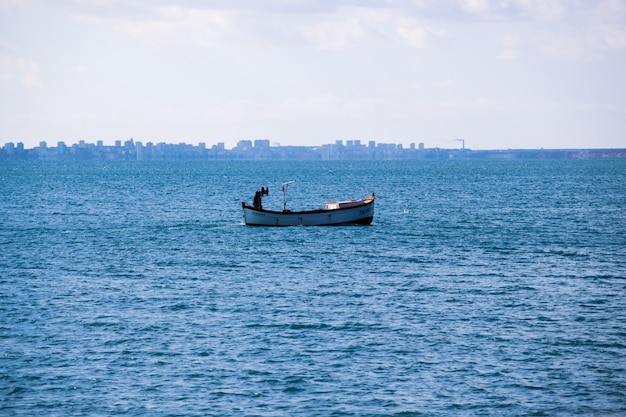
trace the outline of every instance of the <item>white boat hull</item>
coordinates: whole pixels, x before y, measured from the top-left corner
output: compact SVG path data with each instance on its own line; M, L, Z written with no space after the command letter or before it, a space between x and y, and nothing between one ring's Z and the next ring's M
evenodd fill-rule
M313 226L336 225L359 224L370 225L374 216L374 194L363 200L348 203L345 207L336 208L293 212L289 211L274 211L255 208L242 202L244 224L258 226Z

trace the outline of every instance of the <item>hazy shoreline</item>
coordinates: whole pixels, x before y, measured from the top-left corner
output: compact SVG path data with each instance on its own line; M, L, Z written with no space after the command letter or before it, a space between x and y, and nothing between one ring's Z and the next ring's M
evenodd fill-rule
M70 145L60 142L55 147L49 146L44 142L33 148L25 148L22 143L15 144L10 142L0 149L0 159L5 160L437 160L462 159L626 159L626 148L568 149L526 149L484 150L433 148L425 148L423 144L412 144L408 147L391 143L378 143L371 141L366 145L357 140L340 141L320 146L270 146L269 140L243 140L231 149L226 149L222 142L208 147L203 143L196 145L183 143L173 144L161 142L156 144L130 140L124 142L118 141L112 146L103 145L102 140L94 144L83 141Z

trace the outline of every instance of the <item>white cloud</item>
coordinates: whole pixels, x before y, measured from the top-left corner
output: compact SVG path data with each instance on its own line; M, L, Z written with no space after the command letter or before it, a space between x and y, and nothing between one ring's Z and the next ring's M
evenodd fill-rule
M320 49L325 50L341 50L355 47L369 37L369 31L359 19L354 17L335 19L318 22L302 30L303 36Z
M586 50L584 38L582 36L557 33L543 32L536 40L538 49L545 55L551 58L563 60L573 60L584 59Z
M581 18L588 21L591 33L587 36L589 40L588 42L592 48L603 49L626 49L626 1L622 0L605 0L594 2L595 6L585 11Z
M520 25L520 33L525 33L527 41L524 46L539 51L545 56L555 59L564 60L598 59L605 50L617 50L626 48L626 0L602 0L591 2L568 0L458 0L461 9L482 20L515 22ZM496 59L508 61L518 60L522 54L520 34L506 36L498 41L501 50L496 54Z
M478 18L490 21L514 21L527 26L533 23L545 25L544 32L555 38L560 27L572 25L568 21L577 22L577 36L595 26L595 43L584 41L588 48L621 49L624 42L624 18L626 6L624 0L608 0L590 3L571 0L460 0L453 5L423 0L387 0L373 1L351 0L328 1L301 0L293 2L281 0L256 1L248 0L213 0L203 2L184 0L173 3L162 0L125 2L118 0L61 0L52 7L116 30L151 45L206 48L240 46L309 45L321 50L337 51L379 43L404 43L420 49L433 47L455 35L453 28L457 23ZM517 46L503 45L498 58L510 60L521 56ZM14 8L45 4L42 0L3 0ZM570 44L568 52L560 55L573 56ZM547 27L556 20L561 24Z
M83 75L86 73L86 69L85 66L79 64L74 67L73 70L76 75Z
M492 8L490 0L460 0L460 7L465 10L473 14L484 15L492 12Z
M500 52L496 57L498 60L509 61L514 61L519 59L520 55L519 48L521 44L521 36L517 34L510 34L501 38L499 42L500 46L503 48Z
M397 25L397 32L401 39L420 50L432 45L434 41L441 40L447 38L448 36L447 32L443 29L434 29L430 27L421 25L417 22L404 19Z
M557 20L563 17L566 9L560 0L513 0L513 4L522 12L522 14L538 20Z
M520 55L518 51L513 49L504 49L498 54L496 58L499 60L508 61L515 61L519 59Z
M424 28L415 26L411 27L404 26L400 26L397 30L399 35L411 45L417 48L425 48L428 40L429 34L428 30Z
M14 54L19 53L19 49L18 45L2 36L2 34L0 34L0 52L4 52L8 54Z
M301 98L288 98L280 102L278 105L270 107L269 112L273 118L278 118L282 120L306 119L312 117L316 119L328 119L334 117L341 112L342 104L340 98L332 95L317 96Z
M536 34L533 44L537 50L541 51L544 55L554 59L565 60L594 60L599 58L608 50L622 50L626 49L626 27L614 24L598 24L591 26L585 26L554 31L550 31L544 30Z
M149 44L158 45L170 45L194 47L213 47L221 45L228 40L233 41L237 39L237 30L231 13L226 11L203 9L185 8L178 6L161 6L153 9L153 15L142 18L134 19L130 17L118 18L112 18L89 16L87 18L105 25L110 24L117 30Z
M521 42L521 36L518 34L510 34L501 38L499 43L502 47L507 48L515 48L520 46Z
M596 33L600 41L602 46L608 49L626 49L626 27L619 25L610 25L600 25L596 27Z
M385 103L379 100L371 98L352 98L333 95L321 95L305 97L290 97L275 101L263 101L251 99L240 99L231 101L219 109L215 108L206 113L219 116L214 120L219 123L242 124L252 121L277 121L283 123L297 120L302 121L320 120L353 119L364 120L385 110Z
M4 12L5 13L10 12L18 8L22 7L28 3L28 0L0 0L0 12Z
M554 20L562 18L566 10L561 0L459 0L459 4L462 9L471 14L488 19L497 19L523 17L541 20Z
M590 14L593 19L600 22L623 22L626 15L626 2L623 0L600 0L591 3L596 6L592 8Z
M21 58L15 58L5 57L0 62L0 86L3 88L9 88L18 85L30 89L34 89L42 86L42 82L40 74L39 63L36 61L28 60Z

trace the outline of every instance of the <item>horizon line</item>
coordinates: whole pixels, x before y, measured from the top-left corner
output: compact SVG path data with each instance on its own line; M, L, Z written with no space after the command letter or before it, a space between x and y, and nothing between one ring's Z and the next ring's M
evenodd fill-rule
M62 140L57 141L56 146L50 145L44 140L40 141L39 145L28 148L20 141L16 142L10 141L5 143L1 148L5 151L9 148L26 150L51 149L64 146L68 148L86 146L116 148L125 148L130 141L135 146L139 145L143 147L163 145L172 146L189 146L208 150L217 148L225 151L286 148L320 148L328 146L338 146L370 149L379 145L405 150L437 150L464 151L569 151L594 150L626 150L626 147L579 147L567 148L563 147L549 148L492 148L488 149L478 148L474 149L466 146L450 148L438 146L432 147L426 147L423 142L419 142L417 148L415 142L411 142L407 148L403 143L381 142L373 140L364 142L358 139L340 139L332 143L317 145L285 145L275 142L271 142L267 139L243 139L238 141L236 145L231 148L225 148L225 142L217 142L208 147L206 142L188 143L183 141L173 142L159 141L159 142L135 140L131 137L127 141L114 140L113 144L105 144L103 140L96 140L95 143L82 140L72 143L67 143ZM270 143L266 146L254 146L261 142Z

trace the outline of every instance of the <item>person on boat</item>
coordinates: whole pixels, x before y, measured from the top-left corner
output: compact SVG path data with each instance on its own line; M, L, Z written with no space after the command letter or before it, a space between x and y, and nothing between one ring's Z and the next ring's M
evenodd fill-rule
M262 209L262 202L261 191L257 190L255 193L255 195L253 201L253 205L255 208Z

